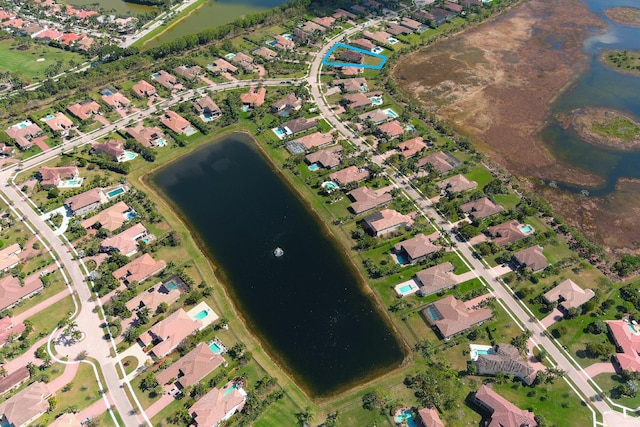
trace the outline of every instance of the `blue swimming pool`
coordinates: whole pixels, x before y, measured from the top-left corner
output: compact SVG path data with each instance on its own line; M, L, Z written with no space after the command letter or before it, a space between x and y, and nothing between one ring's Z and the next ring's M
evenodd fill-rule
M208 316L208 310L202 310L194 316L194 320L201 320Z
M413 288L413 286L411 285L406 285L399 288L400 292L404 294L412 290Z
M103 89L102 94L106 96L111 96L114 94L108 89Z
M407 408L406 409L402 409L394 418L396 423L400 423L405 422L407 426L412 427L416 427L417 425L413 419L413 412L411 409Z
M161 147L163 147L167 145L166 139L160 138L155 141L156 146Z
M128 220L130 220L136 217L138 215L134 212L136 211L129 211L124 213L124 217Z
M330 191L334 191L338 189L339 188L338 185L331 181L328 181L321 184L322 188L330 192Z
M315 171L321 168L320 167L320 166L314 163L314 164L311 165L307 168L311 171Z
M479 355L486 355L491 354L491 351L487 349L477 349L476 352Z
M530 233L533 229L533 227L529 225L526 225L520 228L520 230L521 232L527 234L525 233Z
M225 58L230 59L231 59L235 58L236 54L234 53L229 53L225 55Z
M372 54L373 53L379 54L383 52L385 50L381 47L377 46L371 49Z
M374 106L378 106L384 103L383 102L382 96L374 96L369 98Z
M382 111L394 118L400 117L399 116L393 109L389 108L384 110Z
M224 391L223 396L226 396L231 393L238 388L236 384L234 384L226 390Z
M55 115L49 114L42 118L43 121L47 121L53 119Z
M401 265L405 265L410 264L410 262L407 256L401 254L397 254L396 257L397 262Z
M274 40L270 40L272 41L267 41L266 44L272 47L274 47L276 45L276 41Z
M152 75L152 79L155 79L159 77L160 75L160 73L153 73Z
M124 154L124 161L129 161L135 159L138 155L138 154L133 152L127 151L125 151Z
M428 316L432 321L436 321L442 319L442 317L435 307L431 306L428 306L426 309Z
M110 199L111 198L115 197L125 192L124 188L120 187L119 187L107 193L107 195Z
M287 134L287 133L283 128L279 127L275 128L272 129L272 130L276 136L280 139L284 138Z

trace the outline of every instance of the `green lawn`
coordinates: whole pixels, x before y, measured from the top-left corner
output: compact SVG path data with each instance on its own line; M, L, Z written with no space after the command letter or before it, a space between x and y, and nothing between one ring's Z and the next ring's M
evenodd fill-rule
M616 374L605 373L594 377L595 381L614 402L634 409L640 406L640 394L633 398L629 397L622 397L614 390L619 386L623 385L625 382L620 375Z
M81 363L76 374L71 383L72 385L68 391L61 390L55 394L58 401L58 405L54 413L60 413L66 409L71 408L75 408L81 410L89 406L100 398L98 391L98 385L92 367L86 363Z
M45 78L44 72L46 68L56 63L56 61L62 61L63 65L62 69L65 70L69 68L69 61L73 60L77 64L84 62L85 58L79 54L48 46L37 43L33 43L31 46L24 50L19 50L14 47L15 41L11 39L0 41L0 70L5 70L19 75L30 82ZM40 58L44 58L44 61L36 61Z

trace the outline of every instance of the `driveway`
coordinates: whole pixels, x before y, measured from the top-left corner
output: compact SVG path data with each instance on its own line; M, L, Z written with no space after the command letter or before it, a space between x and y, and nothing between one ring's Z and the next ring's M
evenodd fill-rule
M563 315L561 311L557 308L556 308L547 316L543 319L541 320L541 324L546 328L548 328L556 322L562 319Z

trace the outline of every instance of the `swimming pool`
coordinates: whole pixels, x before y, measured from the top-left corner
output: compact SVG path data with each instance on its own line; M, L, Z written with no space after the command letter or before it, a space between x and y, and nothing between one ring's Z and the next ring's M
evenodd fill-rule
M413 287L412 285L405 285L400 288L400 292L404 294L405 293L409 292Z
M374 106L378 106L384 103L383 102L382 96L374 96L369 98Z
M208 345L211 350L216 354L222 354L226 352L226 347L222 344L218 338L214 338L214 339L208 342Z
M243 105L242 110L244 112L248 112L249 110L249 106L247 105Z
M307 168L311 171L315 171L321 168L320 167L319 165L314 163L314 164L311 165Z
M404 128L408 131L412 131L415 130L415 127L412 125L408 125Z
M524 226L520 228L520 230L521 232L526 234L527 233L531 233L529 232L533 231L533 227L527 224L527 225Z
M53 119L55 115L49 114L42 118L43 121L47 121Z
M165 284L165 287L170 290L177 290L181 288L181 286L173 280L171 280Z
M156 140L155 143L157 147L163 147L167 145L166 139L160 138Z
M269 40L271 41L266 41L266 44L272 47L274 47L276 45L276 41L274 40Z
M224 391L223 396L226 396L231 393L235 390L239 388L238 387L235 383L233 385L228 388L228 389Z
M277 137L281 140L289 134L286 130L281 127L275 127L277 128L272 128L272 130Z
M393 109L389 108L388 109L382 110L382 111L388 115L389 115L394 118L400 117L399 116Z
M194 320L201 320L208 316L209 313L208 310L202 310L194 316Z
M63 181L60 182L57 187L60 188L66 188L79 187L82 185L84 178L80 178L76 179L71 179Z
M383 52L385 50L381 47L377 46L371 49L372 54L373 53L379 54Z
M122 161L129 161L134 159L139 155L136 153L128 151L124 151L124 160Z
M395 415L394 419L396 423L401 423L405 422L407 426L412 427L416 427L417 425L413 419L413 411L409 408L403 408L405 409L398 410Z
M389 37L387 40L389 44L393 45L394 44L398 43L399 41L399 40L392 37Z
M138 215L134 212L136 211L127 211L129 212L125 212L124 215L125 219L130 220L136 217Z
M159 77L160 75L160 73L153 73L152 75L152 79L155 79Z
M435 307L434 307L430 305L426 309L426 311L429 317L432 321L436 321L442 319L442 317Z
M188 136L190 136L196 133L197 131L197 130L193 128L189 128L185 131L185 135Z
M283 34L282 37L288 40L292 41L293 39L293 35L291 34Z
M114 94L108 89L103 89L102 92L103 95L107 96L111 96Z
M361 85L360 88L361 92L366 92L368 91L368 87L365 85Z
M325 181L327 182L323 182L321 185L322 188L329 192L339 189L339 186L335 183L331 181Z
M396 254L396 259L399 265L405 265L410 264L409 258L401 254Z
M110 199L111 198L115 197L125 192L125 190L123 187L119 187L107 193L107 195Z
M236 54L234 53L228 53L228 54L224 56L226 57L224 58L231 59L235 58Z

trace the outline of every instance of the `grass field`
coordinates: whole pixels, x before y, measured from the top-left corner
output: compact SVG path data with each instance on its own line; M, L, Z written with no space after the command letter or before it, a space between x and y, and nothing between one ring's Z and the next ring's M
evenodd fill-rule
M77 53L70 52L60 49L36 43L24 50L19 50L15 48L15 40L9 39L0 41L0 70L16 73L22 78L30 82L36 81L45 77L44 73L46 68L58 61L62 61L63 65L62 69L65 70L69 68L69 61L74 61L77 65L85 61L84 57ZM36 61L40 58L44 58L44 61Z

